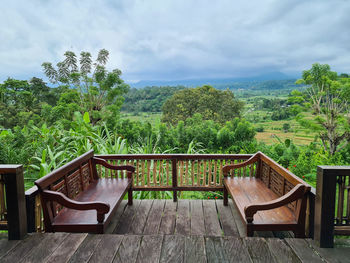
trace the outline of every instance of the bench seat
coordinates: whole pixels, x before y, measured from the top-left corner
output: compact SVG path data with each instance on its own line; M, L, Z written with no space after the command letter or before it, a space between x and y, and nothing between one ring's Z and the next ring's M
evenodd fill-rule
M127 178L123 179L109 178L100 178L100 179L92 183L82 192L75 198L75 201L84 202L96 202L100 201L110 205L111 209L105 216L103 224L108 223L111 215L113 215L114 211L122 200L125 194L130 187L132 183L131 179ZM69 232L81 232L80 227L81 225L85 230L90 225L93 230L98 223L97 220L97 210L85 210L85 211L63 208L54 219L52 223L53 230L58 232L62 229L66 230L68 225L74 225Z
M235 177L233 178L225 178L224 183L228 190L230 192L239 211L242 216L242 220L244 220L246 224L247 222L244 216L244 208L252 204L263 202L267 202L272 201L280 197L269 189L265 185L261 180L253 177L252 178L246 177ZM264 225L266 228L266 225L281 224L298 224L294 214L287 206L283 206L274 209L262 211L258 211L254 216L253 222L256 228L258 228L258 225Z

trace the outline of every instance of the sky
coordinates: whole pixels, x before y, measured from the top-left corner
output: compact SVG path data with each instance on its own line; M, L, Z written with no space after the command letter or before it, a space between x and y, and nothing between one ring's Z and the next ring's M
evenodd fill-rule
M130 83L142 80L165 80L215 78L247 77L265 74L271 72L280 72L292 76L296 76L316 62L329 64L334 71L350 73L350 0L320 0L316 1L298 0L214 0L166 0L62 1L36 1L0 0L0 82L8 78L28 79L34 76L44 78L41 66L42 62L51 62L55 64L63 59L64 51L71 50L78 54L82 51L88 51L95 57L100 49L105 48L111 53L107 69L119 68L123 73L122 78Z

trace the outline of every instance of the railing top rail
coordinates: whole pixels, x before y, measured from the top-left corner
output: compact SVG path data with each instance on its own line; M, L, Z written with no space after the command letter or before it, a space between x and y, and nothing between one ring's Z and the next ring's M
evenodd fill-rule
M345 171L349 172L350 170L350 166L338 166L324 165L320 165L316 167L319 169L326 170L330 170L334 171L333 170L337 172L343 172L341 171L347 172Z
M0 167L0 174L11 173L15 173L20 169L22 168L22 165L14 164L1 164Z
M101 154L95 156L97 157L105 159L189 159L187 160L196 159L233 159L231 158L240 159L248 159L253 155L251 154Z
M33 197L38 194L38 187L36 186L34 186L29 189L25 191L25 195L31 197Z

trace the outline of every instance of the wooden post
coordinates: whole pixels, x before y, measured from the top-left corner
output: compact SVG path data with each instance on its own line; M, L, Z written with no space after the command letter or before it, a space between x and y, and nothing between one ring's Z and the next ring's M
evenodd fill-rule
M178 159L174 158L172 160L172 187L175 188L177 187L177 160ZM173 201L176 202L177 202L177 191L175 190L173 190Z
M7 216L8 222L8 239L10 240L23 239L27 233L27 222L26 209L24 188L23 167L22 165L0 165L0 171L4 177L6 193Z
M310 192L307 195L307 209L306 214L307 212L307 219L306 217L307 222L306 223L307 227L306 232L307 237L314 239L314 232L315 208L315 199L316 193L315 188L312 188Z
M320 247L331 248L334 244L334 228L335 208L336 186L337 176L341 175L350 174L350 166L318 166L317 169L316 197L315 204L315 230L314 232L315 240L319 243Z
M37 186L33 186L32 188L28 189L25 193L26 206L27 220L27 229L28 233L36 232L36 221L35 214L36 200L35 200L37 193L38 195L38 190Z

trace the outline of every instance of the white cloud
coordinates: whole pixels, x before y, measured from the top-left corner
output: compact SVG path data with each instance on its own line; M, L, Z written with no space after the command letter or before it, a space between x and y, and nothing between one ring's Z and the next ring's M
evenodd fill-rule
M348 30L350 23L350 1L305 1L291 0L287 1L269 0L262 1L196 0L160 1L152 0L123 0L119 1L1 1L0 32L0 81L8 77L27 78L33 76L42 76L41 63L45 61L58 62L66 50L72 50L78 53L83 50L96 54L102 47L110 51L110 68L120 68L124 73L124 78L132 80L143 79L163 79L240 76L245 75L254 75L268 71L297 72L310 67L313 62L329 63L333 69L342 72L350 72L350 35Z

